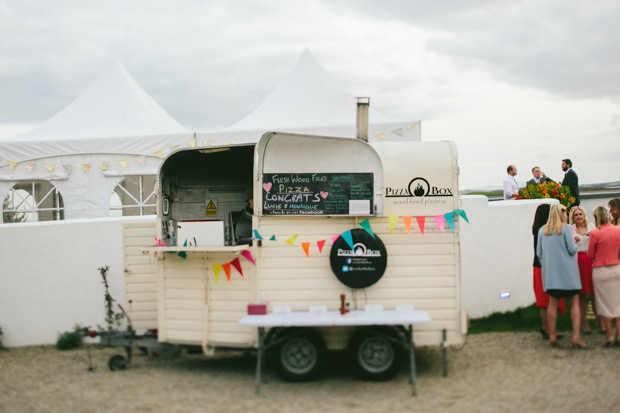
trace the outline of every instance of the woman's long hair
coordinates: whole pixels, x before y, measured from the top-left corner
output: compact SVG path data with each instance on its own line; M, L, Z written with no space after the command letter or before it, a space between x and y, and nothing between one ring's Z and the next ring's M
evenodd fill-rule
M534 236L537 236L539 229L545 225L548 220L550 207L550 204L544 203L538 206L535 213L534 221L532 227L532 232Z
M608 205L610 209L616 213L616 215L620 217L620 198L614 198L609 201ZM619 224L618 219L616 219L612 218L612 224L617 225Z
M562 228L566 223L566 207L560 204L556 204L550 207L549 219L545 225L544 235L549 236L554 233L558 235L562 234Z
M601 228L602 225L611 223L610 222L610 220L609 215L605 207L601 206L598 206L594 208L593 212L592 212L595 219L595 224L597 228Z

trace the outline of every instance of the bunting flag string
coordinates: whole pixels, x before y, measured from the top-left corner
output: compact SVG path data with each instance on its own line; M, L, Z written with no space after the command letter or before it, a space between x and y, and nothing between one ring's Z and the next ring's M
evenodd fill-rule
M73 169L73 165L63 165L63 168L66 174L69 175L70 175Z
M240 254L244 257L254 265L256 265L256 263L250 251L248 250L243 250Z
M354 246L352 238L352 234L350 230L347 231L341 234L341 236L352 250L354 250Z
M254 235L254 239L255 238L259 240L263 240L262 236L261 236L257 230L253 230Z
M272 241L276 241L276 239L275 234L273 235L272 236L269 240Z
M321 241L317 241L317 245L319 252L319 254L321 254L326 241L324 240L319 240Z
M188 145L191 147L196 147L196 141L197 141L195 137L187 141Z
M136 157L136 161L141 165L144 165L145 159L145 155L141 155Z
M121 159L123 160L118 160L118 162L123 169L125 169L127 165L128 159Z
M31 172L35 169L36 166L36 163L34 162L30 162L26 163L26 168L29 174Z
M89 174L91 168L91 164L81 164L81 165L83 169L86 174Z
M158 157L158 158L163 159L163 152L164 151L160 150L153 153L153 154Z
M55 168L55 164L45 164L46 169L50 172L53 172Z
M10 170L14 170L16 166L17 166L19 162L14 161L10 161L9 159L8 163L9 163Z
M453 211L455 213L462 217L468 224L469 222L468 218L464 210L460 209L457 209Z
M109 166L109 162L103 161L99 163L100 169L104 171L108 171L107 170Z

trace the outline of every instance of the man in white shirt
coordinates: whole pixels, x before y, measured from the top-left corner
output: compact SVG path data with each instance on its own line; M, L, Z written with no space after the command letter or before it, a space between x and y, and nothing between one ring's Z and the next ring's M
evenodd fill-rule
M516 181L514 177L517 175L517 168L513 165L509 165L507 168L507 175L503 182L503 188L504 200L515 200L514 196L518 194L519 189Z

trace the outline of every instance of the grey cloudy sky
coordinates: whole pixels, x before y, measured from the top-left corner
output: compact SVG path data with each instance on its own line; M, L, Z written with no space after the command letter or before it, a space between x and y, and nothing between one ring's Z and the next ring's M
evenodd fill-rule
M500 185L509 162L518 165L520 182L528 180L532 165L539 164L552 178L561 179L560 159L570 156L583 184L620 180L620 67L619 40L620 2L540 0L506 1L471 1L341 0L133 1L54 1L0 0L0 138L11 136L38 125L66 106L91 84L103 68L118 57L141 86L187 130L203 131L232 124L253 110L289 72L305 48L354 96L371 96L374 108L397 119L422 120L422 140L454 139L460 152L461 188Z

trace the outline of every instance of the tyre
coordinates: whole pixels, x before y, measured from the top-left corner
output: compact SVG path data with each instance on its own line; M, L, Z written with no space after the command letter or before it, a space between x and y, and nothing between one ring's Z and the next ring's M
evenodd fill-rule
M124 370L127 368L127 362L126 358L121 355L114 355L109 359L108 366L111 371Z
M398 371L402 354L402 349L400 345L392 340L401 340L400 336L393 330L388 328L360 329L355 332L352 337L349 345L354 369L358 377L368 380L387 380L393 378Z
M312 329L292 328L281 330L272 337L277 340L284 340L276 346L270 357L272 364L278 373L284 380L293 381L306 381L316 378L323 370L325 366L327 351L326 345L321 335Z

